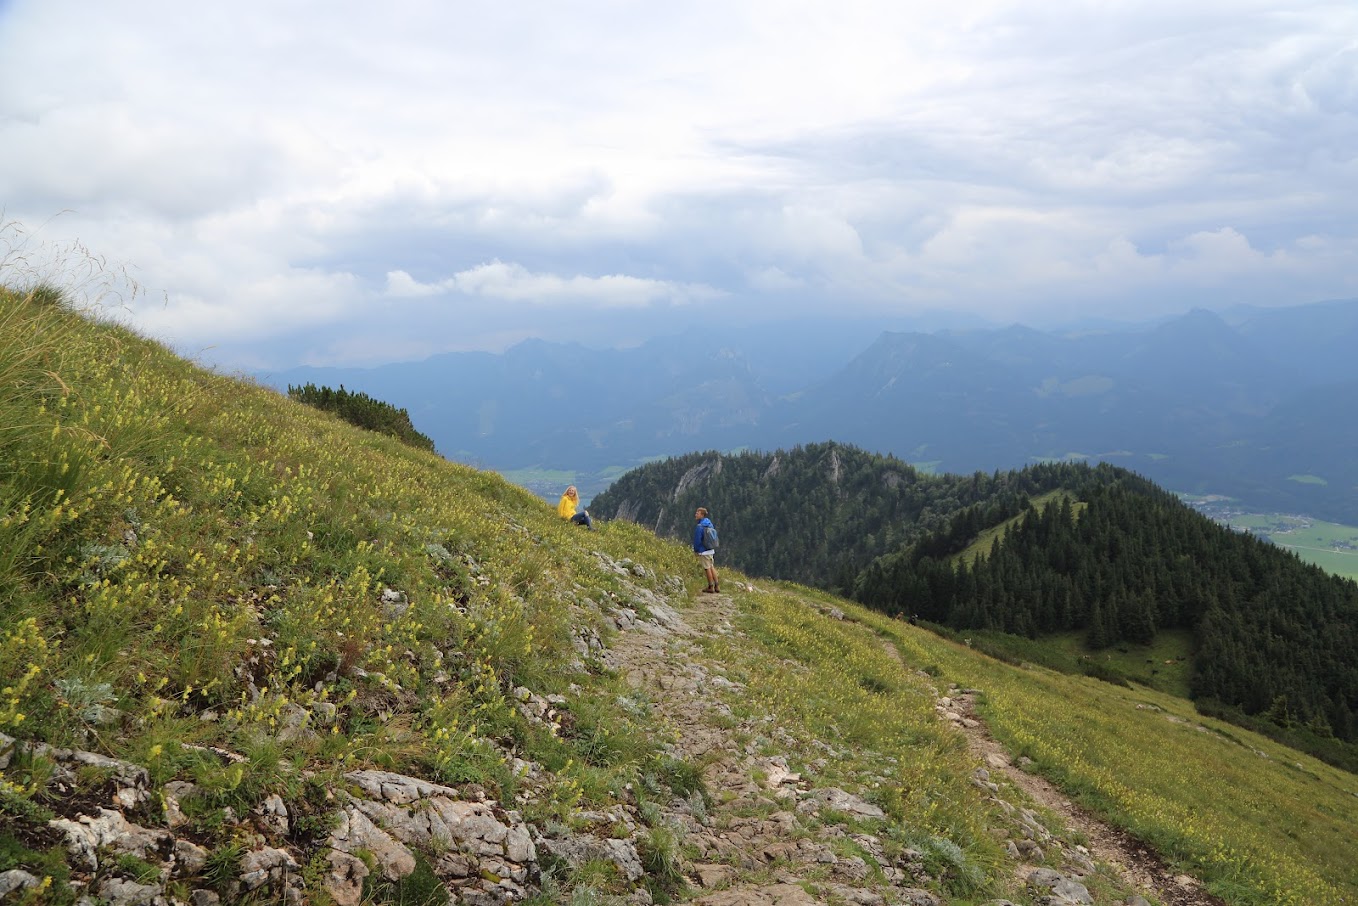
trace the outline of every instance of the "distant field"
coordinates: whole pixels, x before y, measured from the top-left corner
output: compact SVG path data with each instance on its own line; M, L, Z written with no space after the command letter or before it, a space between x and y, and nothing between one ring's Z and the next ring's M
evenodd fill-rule
M1277 514L1244 514L1231 516L1227 522L1232 526L1261 532L1278 545L1294 551L1304 560L1315 564L1332 573L1358 580L1358 527L1313 520L1306 517Z
M1237 500L1217 495L1196 495L1179 493L1179 497L1210 518L1236 529L1253 531L1266 537L1278 545L1293 551L1302 559L1336 575L1358 580L1358 527L1322 521L1304 515L1243 512Z

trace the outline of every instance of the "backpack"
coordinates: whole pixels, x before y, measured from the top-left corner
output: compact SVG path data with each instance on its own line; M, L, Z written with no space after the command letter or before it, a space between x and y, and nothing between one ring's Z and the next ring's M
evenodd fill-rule
M716 550L719 545L718 533L713 525L704 526L702 539L705 550Z

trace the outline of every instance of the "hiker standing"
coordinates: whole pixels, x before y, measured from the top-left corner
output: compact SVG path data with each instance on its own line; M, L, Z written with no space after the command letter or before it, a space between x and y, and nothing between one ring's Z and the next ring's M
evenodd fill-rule
M592 530L592 521L587 510L577 513L575 512L579 504L578 490L573 484L566 489L559 501L557 510L560 517L566 519L577 525L583 525Z
M703 593L719 593L719 584L714 562L717 539L716 530L708 516L707 508L699 507L694 514L696 522L693 539L693 548L705 573L708 583Z

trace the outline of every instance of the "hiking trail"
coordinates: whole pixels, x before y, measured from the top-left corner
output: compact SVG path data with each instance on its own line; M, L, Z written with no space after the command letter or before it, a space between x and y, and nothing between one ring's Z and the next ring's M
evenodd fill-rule
M736 600L724 593L698 595L680 611L665 604L617 635L602 657L636 691L645 695L675 737L675 755L702 766L707 799L671 816L683 826L687 858L681 866L698 906L815 906L821 904L940 906L947 902L925 888L930 877L910 853L892 859L875 837L817 821L820 806L848 814L873 807L848 791L811 789L810 781L790 771L787 759L766 753L784 741L791 753L796 745L770 715L738 722L717 692L741 690L718 664L709 663L702 652L703 639L715 636L739 637ZM1098 862L1130 886L1168 906L1224 906L1191 878L1173 873L1148 848L1075 806L1045 780L1017 768L975 715L972 693L953 690L940 696L940 719L948 719L944 702L957 711L955 724L979 762L976 779L999 797L1010 792L988 782L988 771L1000 772L1029 798L1005 807L1038 827L1032 804L1058 815L1062 823L1088 843L1047 839L1046 845L1059 847L1069 868L1093 872ZM1033 898L1034 904L1098 903L1077 883ZM851 837L854 849L870 854L877 863L876 873L861 857L840 855L829 843L836 837ZM1016 881L1028 881L1036 872L1057 873L1028 863L1025 853L1019 855ZM737 737L762 739L764 745L738 744ZM883 648L905 669L893 645ZM1136 897L1116 903L1147 903Z

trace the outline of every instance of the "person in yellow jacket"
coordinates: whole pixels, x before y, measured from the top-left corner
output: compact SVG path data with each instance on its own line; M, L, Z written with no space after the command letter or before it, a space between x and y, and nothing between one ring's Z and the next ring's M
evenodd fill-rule
M577 513L576 510L579 505L578 489L572 485L567 488L561 497L557 509L560 517L568 520L577 525L582 525L592 530L592 520L587 510Z

